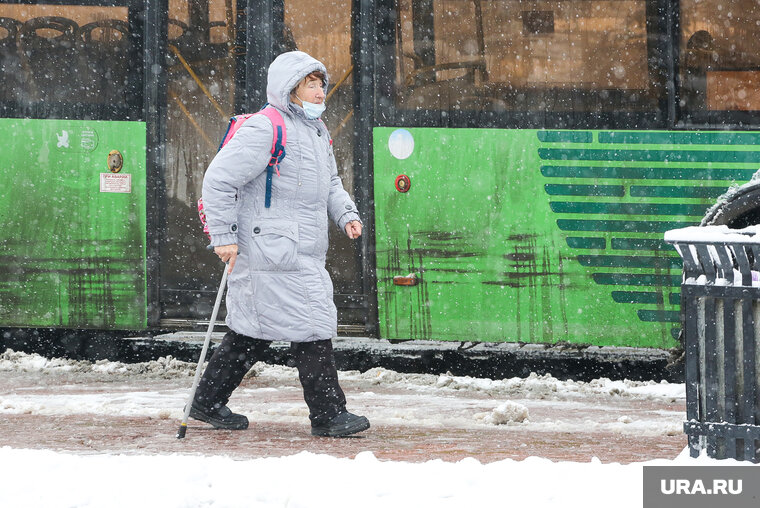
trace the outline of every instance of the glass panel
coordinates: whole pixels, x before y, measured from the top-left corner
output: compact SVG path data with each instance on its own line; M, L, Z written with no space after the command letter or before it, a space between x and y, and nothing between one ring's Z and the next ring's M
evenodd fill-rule
M327 108L323 118L334 140L333 146L339 173L345 189L353 196L354 179L353 160L353 70L351 54L351 0L284 0L285 44L287 50L301 50L322 61L327 68L330 79L327 101ZM339 320L341 324L364 322L364 310L349 310L345 295L361 293L361 277L355 241L349 239L334 227L329 227L330 243L327 259L327 268L331 275L335 287L336 301L340 311ZM312 13L321 13L317 17Z
M760 79L760 54L757 50L757 41L760 34L760 5L754 0L681 0L681 70L681 106L687 114L716 110L760 110L760 89L757 85Z
M137 57L130 33L127 7L100 7L65 5L0 4L0 83L0 101L4 110L23 110L34 105L60 103L75 105L105 105L111 108L141 102L140 86L141 59ZM84 111L69 110L68 117L79 117L85 115ZM41 114L49 110L42 107Z
M659 88L648 65L646 0L564 1L479 0L399 0L397 10L396 51L397 66L396 75L397 105L403 109L519 111L646 111L657 109Z
M167 109L165 169L167 235L161 249L161 269L163 318L207 317L214 298L198 298L198 290L214 290L218 287L221 265L217 257L205 248L209 241L202 231L197 211L197 200L201 197L202 183L205 170L216 153L231 116L241 112L235 110L235 79L237 59L234 43L237 15L235 0L169 0L169 7Z
M286 49L303 51L323 62L327 68L330 79L327 108L323 118L334 140L334 150L343 182L347 191L353 195L353 170L352 136L353 96L352 90L353 72L351 53L351 2L347 0L286 0L284 17L285 25ZM304 15L309 12L321 12L320 16Z

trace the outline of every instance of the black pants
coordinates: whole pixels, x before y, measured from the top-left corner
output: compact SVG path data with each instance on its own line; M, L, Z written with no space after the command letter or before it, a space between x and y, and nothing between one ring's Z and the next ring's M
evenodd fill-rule
M310 419L313 426L323 425L339 413L346 410L346 398L339 385L331 340L309 342L291 343L291 351L294 357L303 389L305 401L310 411ZM229 330L209 361L199 384L195 397L194 404L207 408L220 408L226 405L232 393L239 385L245 375L271 344L272 342L253 338Z

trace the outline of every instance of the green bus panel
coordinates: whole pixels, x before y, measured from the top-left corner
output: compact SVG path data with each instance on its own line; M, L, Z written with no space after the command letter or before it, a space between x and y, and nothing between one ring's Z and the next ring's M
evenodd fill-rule
M698 224L706 211L731 184L749 181L760 163L760 133L749 132L558 131L486 129L378 128L374 129L374 191L376 222L377 274L380 333L382 338L544 343L568 342L582 344L666 348L675 346L679 325L680 256L662 240L665 230ZM392 278L413 273L419 278L417 286L395 286ZM407 193L397 191L394 181L403 173L411 179Z
M146 127L144 122L13 119L0 119L0 223L3 227L0 272L0 326L118 329L140 329L146 327ZM123 156L123 167L117 174L108 170L109 153L115 150Z

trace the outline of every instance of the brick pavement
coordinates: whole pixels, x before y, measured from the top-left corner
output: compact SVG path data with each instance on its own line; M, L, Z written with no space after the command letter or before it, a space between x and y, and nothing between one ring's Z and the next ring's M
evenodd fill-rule
M478 413L501 402L484 393L422 391L418 388L399 385L384 386L353 379L342 382L351 408L370 417L373 428L357 437L340 439L310 437L306 412L295 376L290 379L247 378L229 405L247 414L253 423L247 431L219 431L191 419L186 440L175 439L184 398L191 383L191 377L168 379L127 375L21 372L5 371L0 384L0 446L57 450L78 453L123 453L228 455L239 459L296 454L304 450L348 458L368 449L381 459L418 462L436 459L453 462L471 456L483 463L534 456L587 463L595 456L603 462L625 463L677 456L686 446L685 436L677 430L684 403L682 399L624 397L602 394L558 400L556 396L519 399L530 411L530 423L487 426L477 420ZM87 405L93 401L106 401L102 412Z

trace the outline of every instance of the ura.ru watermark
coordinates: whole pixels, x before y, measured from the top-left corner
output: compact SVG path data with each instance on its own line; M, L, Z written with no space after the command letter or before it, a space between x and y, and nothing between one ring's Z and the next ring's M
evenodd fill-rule
M691 480L690 479L661 479L660 486L661 493L667 495L694 495L698 494L705 495L740 495L743 491L743 483L742 479L714 479L706 481L699 479Z
M758 508L760 504L760 467L749 463L745 465L695 466L643 466L643 508Z

